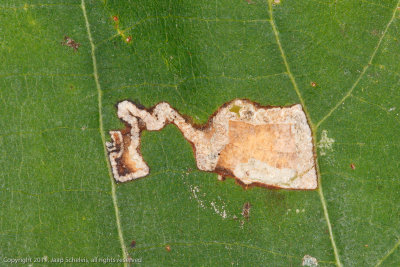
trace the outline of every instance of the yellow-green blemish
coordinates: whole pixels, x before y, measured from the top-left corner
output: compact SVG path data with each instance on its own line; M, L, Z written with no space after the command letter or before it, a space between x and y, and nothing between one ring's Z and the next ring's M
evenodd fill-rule
M125 31L120 29L119 20L120 19L116 16L112 16L112 20L113 19L115 23L115 27L118 35L120 35L124 42L128 44L131 43L132 38L131 36L127 36L125 33ZM114 20L114 17L118 18L116 19L118 20Z
M240 113L239 112L241 108L240 106L234 105L233 105L230 110L230 112L234 112L235 113L240 117Z

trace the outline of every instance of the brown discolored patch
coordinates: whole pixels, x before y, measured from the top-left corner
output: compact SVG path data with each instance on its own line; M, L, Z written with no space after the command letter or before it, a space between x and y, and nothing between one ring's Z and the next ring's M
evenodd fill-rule
M251 206L250 202L246 202L246 204L245 202L242 209L242 213L241 213L243 217L247 220L249 219Z
M131 137L128 131L122 135L122 139L121 141L121 136L116 133L113 134L114 140L116 145L116 149L121 150L123 147L123 151L121 156L118 161L118 172L120 175L124 175L128 173L136 172L137 170L135 161L133 161L130 157L129 148L130 150Z
M351 163L350 166L352 170L355 170L356 168L355 164L353 163Z
M124 135L123 136L123 145L125 148L124 152L121 159L123 166L125 166L131 172L135 172L139 169L136 168L136 163L130 157L130 150L131 138L130 134L126 134Z
M64 36L64 42L61 42L62 45L70 47L74 49L74 52L77 52L79 47L80 47L80 44L75 41L71 38L67 36Z
M373 29L371 32L372 35L375 36L379 37L380 36L380 32L376 29Z
M317 85L317 83L313 82L312 82L309 84L313 87L316 87Z
M165 248L168 253L169 251L170 253L171 249L170 245L166 245Z
M137 241L133 240L130 245L131 248L134 248L136 246L136 242Z
M252 158L266 163L277 168L293 168L297 162L296 148L291 130L291 125L285 124L252 125L247 123L236 121L229 121L229 142L221 152L217 167L223 169L233 172L235 167L239 164L248 162Z

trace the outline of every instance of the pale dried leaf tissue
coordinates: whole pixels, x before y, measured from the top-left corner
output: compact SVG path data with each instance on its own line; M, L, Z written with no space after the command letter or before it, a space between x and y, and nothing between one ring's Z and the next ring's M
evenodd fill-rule
M300 104L284 107L271 107L261 106L248 100L237 99L222 105L205 126L199 127L193 125L167 103L163 102L148 110L140 108L130 101L123 101L118 104L118 116L126 125L126 129L119 131L110 131L112 142L107 143L107 147L114 177L119 183L143 177L149 174L149 167L143 159L140 150L140 136L142 130L155 131L160 130L169 123L176 125L186 139L192 144L198 169L205 171L214 172L221 177L234 177L241 185L253 185L292 189L316 189L318 185L312 136L311 130L304 112Z

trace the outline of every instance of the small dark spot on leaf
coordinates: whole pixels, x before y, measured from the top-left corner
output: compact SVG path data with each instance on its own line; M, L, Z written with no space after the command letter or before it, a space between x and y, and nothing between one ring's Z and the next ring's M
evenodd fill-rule
M70 47L74 49L74 52L78 51L78 49L80 46L80 44L75 41L71 38L67 36L64 36L64 42L61 42L62 45Z
M244 203L242 211L242 216L246 219L248 219L250 215L251 204L249 202L245 202L247 203Z
M134 248L136 246L136 242L137 241L133 240L130 245L131 248Z
M252 111L248 111L244 112L244 118L248 120L251 120L253 116L254 115Z
M186 175L188 175L194 170L192 168L187 168Z
M379 31L375 29L371 31L371 34L374 36L380 36Z

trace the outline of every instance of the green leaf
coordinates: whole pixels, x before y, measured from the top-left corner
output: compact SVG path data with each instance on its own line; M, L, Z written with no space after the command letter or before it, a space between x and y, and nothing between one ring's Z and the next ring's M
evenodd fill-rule
M277 0L269 2L261 0L219 1L145 1L51 0L29 1L13 0L0 3L0 190L0 265L9 265L11 260L22 260L27 257L46 267L46 261L103 258L121 260L131 258L148 266L172 265L215 266L300 266L305 255L315 257L321 266L396 266L400 264L400 181L399 177L400 81L400 3L394 0L374 1ZM149 176L134 182L116 184L110 174L104 143L109 140L108 131L123 127L116 115L115 103L124 99L132 99L148 107L165 100L182 113L192 117L196 123L204 123L218 107L235 98L247 98L264 105L285 105L301 103L304 107L313 130L320 174L319 189L314 191L271 190L256 187L245 190L230 179L223 182L217 180L216 174L197 171L191 146L172 125L159 132L143 132L141 153L151 169ZM241 214L245 202L251 203L250 217L246 221ZM81 45L76 50L63 43L66 35Z

